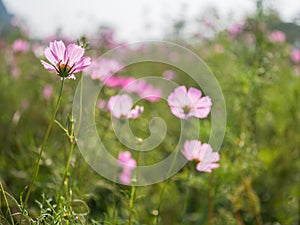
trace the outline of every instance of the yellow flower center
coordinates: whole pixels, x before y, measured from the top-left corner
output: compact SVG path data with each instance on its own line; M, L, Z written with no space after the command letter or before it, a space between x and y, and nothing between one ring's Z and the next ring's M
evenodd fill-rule
M67 64L60 64L59 62L58 67L59 76L64 77L68 77L70 74L69 73L71 69L71 67Z
M59 66L59 70L65 71L69 71L70 70L70 66L65 64L60 64Z

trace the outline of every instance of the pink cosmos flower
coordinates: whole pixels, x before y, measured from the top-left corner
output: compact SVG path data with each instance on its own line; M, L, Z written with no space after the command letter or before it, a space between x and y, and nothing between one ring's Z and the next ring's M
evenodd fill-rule
M216 163L220 160L220 156L218 152L213 152L213 151L210 145L205 143L201 145L201 142L197 140L192 140L190 141L186 141L184 145L184 149L181 151L183 155L188 159L186 160L193 161L193 160L197 161L197 163L196 170L204 172L212 172L212 169L218 168L220 164Z
M53 92L53 87L51 85L47 84L47 86L46 84L43 90L43 97L47 100L49 100Z
M231 35L234 36L240 35L243 31L244 29L243 25L237 24L233 24L229 26L228 30Z
M138 93L141 98L146 100L150 102L155 102L159 100L161 98L162 94L161 90L159 89L154 88L152 85L148 84L147 84L145 88L146 89L140 89Z
M109 109L113 116L117 118L124 117L130 119L134 119L140 116L144 109L143 106L137 106L133 109L131 109L133 105L133 103L131 98L129 95L123 94L125 95L120 95L112 96L109 100L107 104L108 109Z
M291 58L292 62L297 63L295 64L300 63L300 50L298 49L293 49L291 53Z
M91 65L87 70L87 72L90 75L91 79L95 80L97 79L103 82L105 81L115 73L120 71L124 68L123 67L118 61L112 59L102 58L102 57L93 61Z
M76 79L74 74L81 71L91 64L91 60L90 57L84 56L84 48L81 47L75 44L69 44L66 48L63 41L53 41L55 42L50 42L50 46L45 49L44 54L47 59L50 63L48 63L42 60L41 61L45 69L56 72L60 77Z
M171 70L167 70L163 72L162 75L162 76L168 80L170 80L174 79L176 75L174 71Z
M120 87L124 88L130 83L136 80L134 79L136 78L131 77L119 76L117 77L113 76L111 77L103 84L109 87Z
M285 32L284 34L282 31L278 30L274 30L268 37L269 40L274 43L281 43L285 42L286 38Z
M204 118L207 117L211 109L212 102L209 96L203 97L202 96L202 92L199 90L191 87L187 92L187 90L185 86L178 86L168 97L168 103L171 109L172 114L181 119L187 119L190 117Z
M141 79L142 80L135 80L135 79L128 82L122 86L126 91L130 93L134 93L138 94L141 98L151 102L155 102L159 100L161 98L162 94L161 90L159 89L154 88L151 84L146 83L146 81Z
M21 39L17 39L17 41L16 39L12 45L12 50L15 52L24 52L24 53L28 51L29 49L29 43L26 41Z
M128 151L123 152L119 153L118 158L119 165L122 167L122 171L119 176L119 178L122 183L127 185L131 183L131 177L132 169L133 171L136 167L136 163L135 159L131 157L131 153Z

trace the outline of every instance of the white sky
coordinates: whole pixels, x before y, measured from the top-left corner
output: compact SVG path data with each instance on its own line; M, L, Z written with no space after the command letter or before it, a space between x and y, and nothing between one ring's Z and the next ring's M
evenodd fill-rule
M164 31L168 30L174 19L178 19L182 15L189 20L192 21L201 16L209 6L214 6L218 11L224 21L232 20L237 21L249 13L255 11L255 0L110 0L106 1L102 0L28 0L24 1L20 0L3 0L9 12L15 14L27 24L29 29L30 34L36 37L44 37L55 33L58 28L61 28L63 34L72 37L76 39L82 34L86 33L90 34L94 33L100 25L109 25L116 29L119 39L128 40L138 40L156 38L160 38ZM300 14L300 1L292 0L266 0L267 3L278 9L283 19L288 21ZM184 10L181 9L184 4L186 6Z

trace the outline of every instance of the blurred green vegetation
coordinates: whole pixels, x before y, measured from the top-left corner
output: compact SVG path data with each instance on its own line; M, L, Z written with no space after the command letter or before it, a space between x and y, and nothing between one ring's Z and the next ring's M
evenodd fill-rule
M165 187L160 215L162 224L168 224L273 225L296 225L300 223L300 157L299 153L300 143L299 133L300 119L300 66L290 61L290 52L293 47L291 43L274 43L268 40L268 34L272 31L266 25L273 16L259 11L247 20L243 33L233 36L226 31L221 31L212 39L206 39L188 46L205 61L217 78L225 96L227 111L227 123L226 134L221 151L220 167L210 174L196 172L193 165L186 166L167 182L138 188L135 206L135 224L154 224L161 188ZM59 89L59 77L44 70L37 57L32 52L22 53L13 53L10 44L21 35L18 30L10 30L1 38L0 69L0 125L0 178L4 189L20 203L21 196L30 181L35 161L48 123L55 105ZM71 160L70 188L72 195L73 215L63 214L55 206L55 198L61 182L67 157L68 140L58 126L54 126L46 150L43 155L39 175L27 209L32 218L32 224L65 224L69 220L70 224L127 224L130 187L112 183L94 172L76 149ZM155 115L164 118L168 127L168 135L158 149L161 154L146 154L141 156L142 163L157 161L168 155L178 141L180 133L180 121L170 114L166 101L152 103L141 101L146 110L140 118L131 122L132 129L138 137L148 137L148 123ZM166 70L173 70L176 75L175 82L187 86L196 86L182 71L168 65L152 63L129 66L119 74L138 77L143 75L160 76ZM116 157L118 152L127 150L116 138L111 127L110 116L107 111L96 109L96 121L100 137ZM56 118L67 127L72 104L73 97L78 80L66 80L62 105ZM210 119L201 121L200 137L202 142L207 142L210 128ZM90 46L87 55L101 54L110 47L103 40L100 45ZM1 222L9 225L9 215L2 190L1 193ZM47 84L53 86L53 94L48 101L42 96L43 89ZM11 212L19 212L17 205L10 196L6 195ZM106 87L104 99L118 92ZM180 44L187 45L188 41L177 36L176 41ZM19 76L12 76L15 66L19 71ZM187 198L186 213L183 209ZM36 42L23 36L32 43ZM45 47L49 43L40 43ZM175 25L182 27L184 23Z

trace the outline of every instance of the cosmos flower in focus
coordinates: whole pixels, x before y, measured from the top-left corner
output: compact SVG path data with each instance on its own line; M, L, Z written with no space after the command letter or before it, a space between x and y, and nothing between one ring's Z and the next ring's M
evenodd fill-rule
M178 86L168 97L168 103L171 109L172 114L181 119L187 119L191 117L203 118L207 117L211 109L212 102L209 96L202 97L202 93L200 90L190 87L187 92L187 90L185 86Z
M201 145L201 142L197 140L193 140L189 141L186 141L184 145L184 149L181 151L184 156L190 161L196 161L197 163L196 170L203 172L212 172L212 169L218 168L219 166L218 161L220 160L220 156L218 152L213 152L213 151L210 145L205 143Z
M48 63L42 60L41 61L45 69L56 72L60 77L76 79L74 74L81 71L91 64L91 59L87 56L83 56L85 49L73 43L69 44L66 48L63 41L53 41L55 42L50 42L50 46L45 49L44 54L47 59L50 62Z
M140 116L144 109L143 106L137 106L133 109L131 109L133 105L133 103L131 98L129 95L123 94L125 95L120 95L112 96L109 100L107 104L107 107L115 118L119 118L124 117L130 119L134 119Z
M131 153L128 151L123 152L119 153L118 158L119 165L122 167L122 172L119 174L119 178L122 183L128 185L131 183L131 178L132 170L136 168L136 163L135 159L131 157Z

